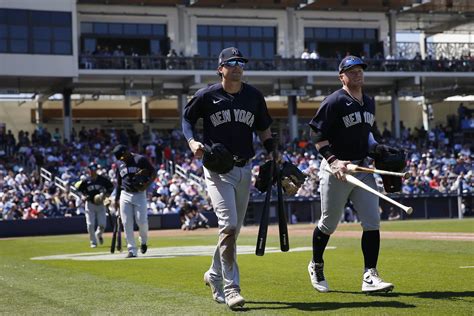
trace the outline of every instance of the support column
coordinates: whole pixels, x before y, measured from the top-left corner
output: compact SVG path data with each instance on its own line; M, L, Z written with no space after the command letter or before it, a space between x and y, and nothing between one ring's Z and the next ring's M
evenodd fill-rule
M182 124L182 119L184 108L187 103L187 94L185 93L181 93L183 94L178 95L178 108L179 122L179 126L183 125Z
M69 142L71 138L72 128L72 118L71 101L72 89L67 88L65 89L64 89L62 94L63 96L63 118L64 124L63 122L64 130L64 140Z
M390 10L389 13L389 33L390 47L390 51L389 49L390 54L396 58L398 58L397 50L396 37L396 16L397 12L394 10Z
M297 107L297 103L296 96L288 96L288 118L290 141L292 141L296 138L298 137L298 126Z
M43 124L43 106L42 95L37 95L35 99L36 105L35 118L35 122L36 126L41 128Z
M148 125L149 123L149 105L147 97L142 95L141 98L142 116L142 124L144 125Z
M400 139L400 105L398 95L398 85L399 84L395 83L395 87L392 93L391 98L391 104L392 120L391 125L392 123L392 134L396 139Z

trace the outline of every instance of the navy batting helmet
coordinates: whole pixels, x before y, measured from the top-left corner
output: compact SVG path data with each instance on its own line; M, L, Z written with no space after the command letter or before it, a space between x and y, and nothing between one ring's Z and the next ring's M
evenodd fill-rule
M116 159L120 159L128 150L126 146L124 145L117 145L113 150L112 152L116 158Z
M340 74L353 67L358 65L365 69L367 68L367 64L360 58L355 56L346 56L341 62L339 65L339 74Z

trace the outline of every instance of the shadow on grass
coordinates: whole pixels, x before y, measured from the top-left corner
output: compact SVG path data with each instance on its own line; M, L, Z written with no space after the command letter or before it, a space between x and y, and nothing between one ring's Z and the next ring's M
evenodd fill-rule
M372 293L368 294L360 292L344 291L332 291L330 292L337 293L374 296L385 297L403 297L403 296L420 298L427 299L460 299L464 297L474 297L474 291L464 291L460 292L446 291L431 291L419 292L407 293L401 292L379 293Z
M294 309L302 311L329 311L342 309L361 308L386 307L389 308L414 308L417 306L394 301L387 301L357 302L277 302L255 301L248 301L245 308L240 309L240 311L261 310L279 310ZM270 306L258 306L260 305L272 305ZM248 305L256 305L255 307Z

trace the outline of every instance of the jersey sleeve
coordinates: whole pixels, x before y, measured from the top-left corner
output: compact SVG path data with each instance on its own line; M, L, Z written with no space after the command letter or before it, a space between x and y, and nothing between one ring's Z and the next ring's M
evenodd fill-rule
M315 115L309 123L310 128L317 134L321 134L321 140L327 140L327 136L331 127L333 124L335 117L334 107L333 104L335 100L328 98L324 99Z
M259 131L263 131L270 127L273 121L268 111L268 110L265 99L261 93L257 91L258 105L258 111L256 120L255 129Z
M202 117L202 106L204 98L204 94L202 90L198 90L189 102L185 105L183 113L182 130L185 137L188 140L193 137L194 133L193 129L198 119Z

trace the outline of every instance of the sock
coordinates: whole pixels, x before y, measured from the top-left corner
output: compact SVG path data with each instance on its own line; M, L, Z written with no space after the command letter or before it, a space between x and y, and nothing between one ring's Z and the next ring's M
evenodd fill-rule
M379 253L380 243L380 233L379 229L374 231L364 231L362 236L361 243L362 250L364 258L364 263L365 271L371 268L376 268Z
M313 235L313 261L316 263L323 263L323 254L328 242L330 235L324 234L324 233L320 231L318 227L317 226L314 230Z

